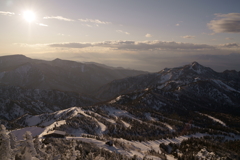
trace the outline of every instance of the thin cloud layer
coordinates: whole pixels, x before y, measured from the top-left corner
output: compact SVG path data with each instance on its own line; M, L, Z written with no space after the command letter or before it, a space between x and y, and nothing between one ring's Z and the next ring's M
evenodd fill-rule
M240 47L240 45L236 43L225 43L227 44L223 44L219 45L222 47L231 48L236 48Z
M209 45L203 44L183 43L176 42L172 41L173 42L157 41L103 41L105 42L87 43L61 43L51 44L48 46L52 47L71 48L77 48L96 47L104 47L111 48L117 50L129 50L133 51L160 50L208 50L215 49L216 47Z
M3 15L9 16L14 15L16 14L13 12L0 11L0 14Z
M227 38L224 39L228 40L234 40L234 38L232 38L227 37Z
M51 44L48 46L53 47L69 48L84 48L92 46L92 44L88 43L62 43L58 44Z
M147 34L146 33L145 37L149 38L153 36L151 34Z
M231 13L227 14L215 14L218 19L216 20L212 20L209 24L208 22L208 27L214 31L216 33L221 33L225 32L230 33L239 33L240 31L240 13Z
M89 23L103 24L111 24L111 22L101 21L97 19L77 19L82 22L88 23L91 22Z
M65 21L75 21L75 20L67 18L60 16L49 16L47 17L43 17L43 19L55 19Z
M41 23L36 23L40 26L47 27L48 25Z
M192 39L196 37L191 35L185 35L187 36L182 36L182 38L187 39Z
M121 33L125 33L123 34L129 35L130 33L120 30L116 30L116 32Z

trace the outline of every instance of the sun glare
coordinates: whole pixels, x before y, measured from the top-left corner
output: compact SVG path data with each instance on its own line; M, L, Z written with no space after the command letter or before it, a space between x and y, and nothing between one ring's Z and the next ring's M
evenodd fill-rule
M34 21L36 17L34 12L30 11L25 11L23 15L24 19L29 22L29 23Z

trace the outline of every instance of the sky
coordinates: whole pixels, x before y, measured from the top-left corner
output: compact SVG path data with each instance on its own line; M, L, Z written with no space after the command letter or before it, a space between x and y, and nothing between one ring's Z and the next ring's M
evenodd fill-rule
M28 57L38 59L53 60L57 58L77 61L82 62L95 62L117 67L121 67L154 72L160 71L164 68L177 67L196 61L203 65L210 67L217 71L234 70L240 71L240 0L0 0L0 21L1 25L0 34L0 56L22 54Z

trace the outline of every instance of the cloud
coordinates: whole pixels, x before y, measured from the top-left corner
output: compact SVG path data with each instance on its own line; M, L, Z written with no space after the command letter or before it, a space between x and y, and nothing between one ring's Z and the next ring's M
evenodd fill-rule
M65 34L61 33L56 34L59 36L65 36Z
M20 43L15 43L13 44L21 47L35 48L33 49L40 48L44 48L50 44L40 44L36 43L38 44L34 44Z
M191 35L185 35L187 36L182 36L182 38L188 39L192 39L196 37Z
M93 25L87 24L81 24L84 26L91 28L93 27Z
M56 44L58 43L54 44L49 44L50 47L54 47L69 48L84 48L92 46L92 44L88 43L62 43Z
M240 31L240 13L229 13L227 14L216 14L214 15L218 18L216 20L212 20L209 24L208 22L208 27L214 31L216 33L224 33L222 32L231 33L239 33Z
M43 17L43 19L55 19L65 21L75 21L75 20L67 18L65 18L61 16L52 16L48 17Z
M149 50L151 51L156 50L177 50L181 51L186 50L184 51L191 50L209 50L216 49L216 47L210 45L202 44L185 43L173 42L175 41L170 42L160 41L102 41L104 42L86 43L61 43L49 44L50 47L72 48L77 48L96 47L102 47L111 48L115 50L119 50L136 51L144 51Z
M122 31L123 30L116 30L116 32L121 33L125 33L123 34L129 35L130 33Z
M240 45L236 43L228 43L219 45L221 47L232 48L236 48L240 47Z
M97 19L77 19L82 22L88 23L91 22L89 23L103 24L111 24L111 22L101 21Z
M203 44L185 43L158 41L105 41L101 42L77 42L73 43L69 42L63 43L39 44L15 44L21 47L27 47L31 49L32 56L39 55L40 60L43 56L48 59L53 59L57 58L66 59L77 61L89 61L102 63L107 65L118 66L123 66L126 68L130 68L142 70L155 71L159 71L166 67L170 68L172 67L176 67L188 64L193 61L196 61L203 65L210 67L219 71L222 71L228 69L235 69L240 70L240 49L239 44L222 44L221 46L217 45L216 46Z
M61 36L70 36L72 35L62 34L64 33L59 33L56 35Z
M176 24L176 26L180 26L180 24Z
M48 25L40 23L36 23L40 26L47 27Z
M150 34L147 34L144 36L149 38L153 36Z
M234 38L232 38L227 37L227 38L224 39L228 40L234 40Z
M16 15L15 14L14 12L10 12L0 11L0 14L8 16Z

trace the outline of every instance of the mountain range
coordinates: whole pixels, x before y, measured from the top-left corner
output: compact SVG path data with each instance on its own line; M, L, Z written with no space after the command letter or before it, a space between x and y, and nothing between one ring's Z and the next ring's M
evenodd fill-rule
M75 92L83 94L90 94L101 86L110 82L115 79L119 79L146 73L146 72L127 69L119 68L109 67L95 63L83 63L66 60L56 59L52 61L48 61L33 59L26 57L22 55L14 55L10 56L6 56L0 57L0 84L23 87L30 89L52 89L56 90L65 91Z
M72 138L77 137L84 141L95 143L101 147L113 151L101 143L114 138L121 147L113 150L120 153L131 154L135 153L144 156L142 148L132 150L138 146L152 144L151 156L164 157L157 154L158 149L167 154L178 155L176 150L187 155L194 155L182 148L184 141L174 142L179 138L185 137L190 145L190 140L203 144L198 141L201 136L204 140L204 145L194 150L196 156L204 152L208 153L209 148L202 149L206 142L210 142L212 146L218 146L218 139L232 140L231 145L236 144L235 140L240 140L240 71L228 70L221 72L217 72L196 62L174 68L166 68L154 73L111 67L94 63L85 63L56 59L52 61L36 60L19 55L0 57L0 121L19 136L23 130L32 130L33 134L40 137L52 130L64 131ZM222 140L221 145L227 145L220 150L210 149L220 157L227 157L231 159L240 154L238 152L228 151L229 144ZM169 141L182 144L178 146L168 145ZM190 137L199 139L187 139ZM131 142L132 147L128 146ZM124 148L126 144L128 149ZM211 135L216 135L210 138Z

